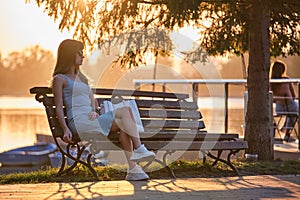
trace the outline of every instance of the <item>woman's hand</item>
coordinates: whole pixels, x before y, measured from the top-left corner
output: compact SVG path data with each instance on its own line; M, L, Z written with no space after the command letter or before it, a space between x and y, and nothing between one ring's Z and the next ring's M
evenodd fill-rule
M99 114L96 112L94 111L90 113L89 118L89 119L93 121L94 120L99 117Z
M68 143L72 143L72 134L70 130L69 129L64 132L63 140Z

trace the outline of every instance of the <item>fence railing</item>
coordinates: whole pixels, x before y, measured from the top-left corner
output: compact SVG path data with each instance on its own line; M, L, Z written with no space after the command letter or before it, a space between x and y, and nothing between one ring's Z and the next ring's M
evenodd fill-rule
M197 100L199 96L199 85L201 85L206 84L204 85L218 84L223 85L224 99L224 132L227 133L228 131L228 110L229 86L232 85L242 85L246 86L248 80L244 79L134 79L133 82L136 89L138 89L145 85L162 85L162 91L166 91L167 85L170 84L186 84L190 85L192 89L191 93L192 95L193 101L197 102ZM298 104L300 104L300 79L291 78L289 79L271 79L270 82L273 83L289 82L290 83L297 84L298 90ZM298 116L300 116L300 107L298 111ZM298 130L300 130L300 123L298 123ZM298 139L300 140L300 134L298 134ZM300 142L299 143L299 150L300 148Z

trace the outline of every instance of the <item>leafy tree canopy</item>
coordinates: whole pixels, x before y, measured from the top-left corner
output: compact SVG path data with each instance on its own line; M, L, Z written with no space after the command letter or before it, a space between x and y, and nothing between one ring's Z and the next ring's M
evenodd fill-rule
M187 25L193 26L199 30L199 48L194 51L203 54L202 47L209 55L223 55L228 52L239 55L248 51L249 45L248 35L251 24L249 15L252 1L244 0L99 0L34 0L39 7L43 7L45 12L56 21L59 21L59 30L67 29L74 31L74 37L83 41L91 50L96 47L105 48L111 45L125 45L125 53L120 59L122 64L126 63L134 66L143 61L143 57L148 48L156 54L165 54L173 49L167 34L163 35L161 31L170 32L178 29ZM270 48L271 56L300 55L300 47L299 43L300 37L299 28L300 14L300 1L290 0L270 0L265 3L270 3L270 13L271 21L269 30L271 35L271 44ZM160 39L153 41L155 37Z

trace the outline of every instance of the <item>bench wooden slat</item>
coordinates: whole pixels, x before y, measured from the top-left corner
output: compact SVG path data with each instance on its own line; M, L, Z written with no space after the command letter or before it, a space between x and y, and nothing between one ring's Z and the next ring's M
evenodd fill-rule
M93 90L94 94L107 95L112 95L112 99L115 96L120 96L124 97L125 96L144 97L148 97L150 96L156 98L162 98L181 99L185 99L189 97L189 95L187 94L176 93L158 92L147 91L131 90L127 90L121 89L123 90L115 89L104 89L94 88Z
M161 151L168 150L173 150L175 149L179 151L191 150L196 151L203 150L201 151L218 150L243 150L248 148L247 142L245 141L233 141L235 142L229 141L192 141L194 142L188 141L143 141L143 144L150 150L163 150ZM121 150L120 143L118 142L103 141L98 143L101 145L101 149L106 150Z
M138 107L141 108L161 109L170 109L189 110L197 110L198 108L197 104L195 102L181 101L168 101L161 99L135 99L136 102ZM108 98L97 98L99 105L105 100L111 100ZM122 101L118 99L119 100L112 99L111 102L114 104L120 103ZM128 99L123 99L126 100L130 100Z
M230 140L234 141L238 140L239 136L238 134L234 134L230 133L226 134L210 133L205 132L207 131L198 131L194 133L191 133L191 131L185 131L181 130L179 131L174 131L152 132L141 132L140 135L142 141L153 140L151 141L160 140L164 140L162 141L171 140L177 140L181 141L186 140L209 141L222 141L226 140L230 141ZM106 140L107 138L106 136L97 134L96 133L92 133L87 136L87 140ZM117 133L110 133L108 137L110 141L119 141L119 134Z
M197 111L181 111L163 110L139 110L141 118L166 118L188 119L201 119L202 117L201 113Z
M138 99L140 100L136 100L137 106L140 108L149 108L149 107L153 109L171 109L190 110L197 110L198 108L197 104L194 102L188 102L182 101L184 102L173 101L155 100L144 100Z
M146 100L136 100L137 106L140 108L150 108L154 110L157 109L170 109L189 110L194 110L198 108L196 103L192 102L175 102L177 101L172 102L159 100L152 100L154 101ZM54 98L48 96L43 98L43 104L46 106L53 106L55 105Z
M171 128L190 129L204 129L205 127L204 122L202 121L190 121L172 120L156 120L153 119L149 120L142 120L142 124L143 123L145 129L150 128L156 128L160 129L161 128Z
M110 95L112 94L116 96L116 95L127 96L149 97L150 96L160 98L165 98L182 99L186 99L190 96L188 94L176 93L156 92L147 91L129 90L110 89L96 88L92 88L92 89L95 94L104 95ZM52 88L48 87L34 87L30 89L30 93L33 94L38 94L36 93L45 94L52 94Z
M140 136L142 140L148 140L146 139L157 140L162 140L160 139L167 140L189 140L194 139L192 140L209 141L214 141L233 140L237 140L239 136L238 134L211 134L204 131L198 131L194 133L191 133L191 131L187 132L181 130L179 131L169 131L156 133L154 132L144 132L140 133Z
M48 87L34 87L30 89L30 93L33 94L52 94L52 88Z
M201 150L231 150L233 149L238 150L242 150L248 148L247 143L248 142L242 141L233 141L235 142L229 141L223 141L219 142L213 141L192 141L194 142L186 141L170 141L172 142L164 141L145 141L144 143L149 149L156 150L171 150L175 149L180 150L188 150L186 149L198 151Z

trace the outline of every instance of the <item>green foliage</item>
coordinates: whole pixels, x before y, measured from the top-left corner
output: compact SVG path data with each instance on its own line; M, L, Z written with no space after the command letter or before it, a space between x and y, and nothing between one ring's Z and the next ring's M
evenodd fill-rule
M220 3L211 4L210 0L205 6L209 11L205 18L210 19L211 26L208 27L201 32L203 36L202 43L209 54L214 55L218 54L222 55L228 52L238 55L249 51L249 32L252 27L251 16L250 15L252 7L251 1L238 0L240 1L219 1ZM299 17L300 9L300 2L281 0L264 1L265 4L270 4L269 8L270 18L270 24L271 46L270 48L271 56L278 57L276 56L296 55L300 55L299 42L300 36L299 32L300 28L299 26L300 16Z
M234 54L239 55L248 51L248 46L249 18L248 14L249 12L249 6L247 6L245 2L241 1L237 1L235 3L228 1L220 1L214 4L208 3L203 4L203 9L208 11L204 13L204 18L208 23L202 31L200 31L200 35L202 35L201 44L207 51L211 55L223 55L229 52Z
M43 7L45 12L56 21L59 21L59 30L67 29L74 31L74 37L83 41L91 49L103 46L102 44L116 45L116 43L108 42L124 34L135 31L139 33L146 28L160 28L168 33L189 24L200 29L199 36L202 48L211 55L222 55L229 52L238 55L249 51L249 39L248 34L251 27L251 17L249 14L252 7L252 1L240 0L153 0L146 1L142 0L104 0L100 1L96 0L79 0L75 1L59 0L34 0L39 7ZM270 51L272 56L300 55L299 37L300 5L299 1L287 0L270 0L263 3L270 6L270 23L271 45ZM136 65L143 63L144 52L151 48L145 44L143 50L134 42L127 38L128 47L137 49L132 55L123 54L127 58L122 59L122 64L136 67ZM147 43L146 34L144 33L144 40L139 41ZM139 34L135 34L136 40L141 40ZM130 59L133 55L137 57L136 59ZM123 41L118 40L122 46ZM169 43L168 38L164 42Z
M299 43L300 35L300 28L299 24L300 20L300 5L299 1L274 1L271 3L277 3L272 6L271 15L271 25L270 29L271 37L271 54L274 56L278 56L283 55L281 56L292 55L300 55L300 47Z
M136 30L123 34L121 34L115 37L110 39L104 43L99 43L99 48L109 50L111 46L119 45L124 52L119 52L120 55L114 60L113 65L119 65L124 67L122 68L130 69L138 66L142 64L146 64L147 57L151 54L156 57L161 56L166 57L164 56L169 56L169 52L173 50L173 45L171 40L166 32L160 29L146 29Z

